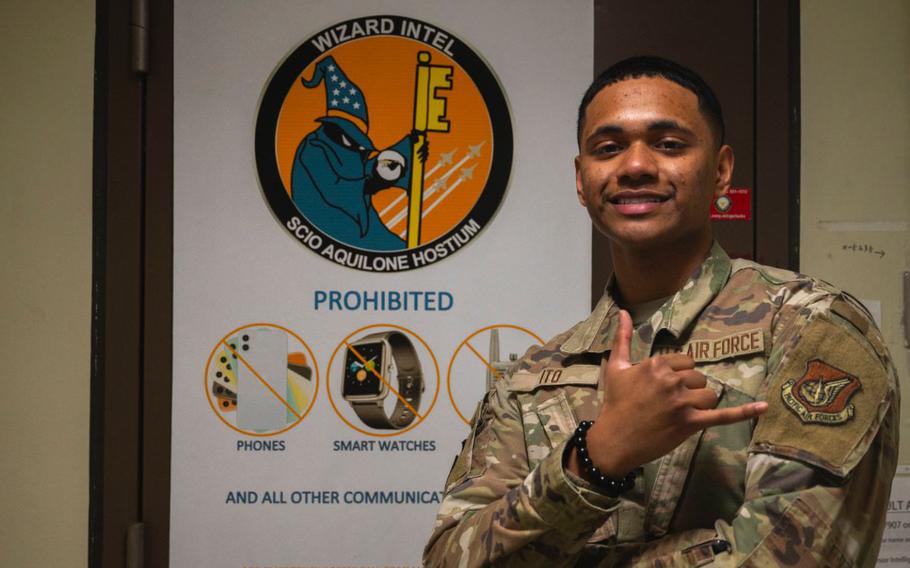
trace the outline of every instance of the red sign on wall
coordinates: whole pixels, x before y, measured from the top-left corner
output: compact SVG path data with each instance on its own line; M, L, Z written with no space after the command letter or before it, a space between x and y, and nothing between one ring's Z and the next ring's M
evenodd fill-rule
M739 220L750 221L752 216L752 211L751 188L741 188L731 187L726 194L717 198L712 202L711 211L711 220Z

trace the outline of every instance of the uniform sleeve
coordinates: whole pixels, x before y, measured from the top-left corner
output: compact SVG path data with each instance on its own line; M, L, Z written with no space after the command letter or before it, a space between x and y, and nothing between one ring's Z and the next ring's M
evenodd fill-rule
M666 538L687 544L675 548L672 542L656 542L644 548L636 561L656 562L662 566L791 566L870 567L875 565L897 459L899 419L899 396L896 373L877 330L858 309L845 302L799 310L771 353L768 378L763 396L770 408L756 424L747 462L744 503L730 523L719 519L715 524L716 536L694 546L683 532Z
M837 478L816 467L772 454L753 454L748 462L747 501L731 524L717 522L718 535L732 545L731 559L738 565L771 566L830 566L835 567L874 566L882 534L891 482L896 465L896 412L890 412L862 460L847 478Z
M799 310L771 352L769 377L764 394L770 410L760 418L754 432L747 467L745 503L731 523L717 522L717 535L731 544L731 553L718 556L718 564L766 566L874 566L881 540L892 481L897 464L899 420L899 396L897 376L881 336L862 309L844 296Z
M487 396L474 418L471 431L446 483L446 493L437 516L435 527L424 553L424 564L429 567L458 566L571 566L589 537L607 518L619 502L585 488L569 479L561 463L566 444L561 444L540 461L534 469L530 469L519 404L500 381Z

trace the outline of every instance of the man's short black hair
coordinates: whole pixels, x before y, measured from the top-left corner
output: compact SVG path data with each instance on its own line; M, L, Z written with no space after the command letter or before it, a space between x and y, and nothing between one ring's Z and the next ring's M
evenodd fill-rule
M691 91L697 96L699 109L707 120L718 147L724 143L725 129L721 106L712 89L697 73L670 60L654 56L635 56L615 63L595 78L583 96L578 110L577 131L577 138L580 146L586 115L586 109L598 93L605 87L624 80L643 77L660 77L673 82Z

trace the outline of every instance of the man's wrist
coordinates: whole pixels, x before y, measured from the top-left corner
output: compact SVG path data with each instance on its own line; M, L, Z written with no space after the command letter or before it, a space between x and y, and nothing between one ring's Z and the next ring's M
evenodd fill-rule
M589 457L600 473L609 478L618 479L623 477L637 468L641 464L628 463L624 460L621 441L617 440L614 433L609 432L609 427L604 428L600 421L593 424L586 434L586 445ZM576 462L581 472L585 469L580 459L576 454ZM572 473L578 473L574 469Z
M555 450L545 457L524 481L525 488L531 501L531 506L547 524L564 526L569 532L595 528L605 521L605 516L615 510L621 503L620 499L611 497L605 494L592 484L571 472L567 467L568 454L571 446L570 440L564 440Z
M617 497L633 488L635 484L636 472L633 468L621 476L612 477L602 471L594 463L589 455L587 443L587 434L595 422L583 420L579 423L570 440L571 452L570 456L576 469L581 471L581 477L609 496Z

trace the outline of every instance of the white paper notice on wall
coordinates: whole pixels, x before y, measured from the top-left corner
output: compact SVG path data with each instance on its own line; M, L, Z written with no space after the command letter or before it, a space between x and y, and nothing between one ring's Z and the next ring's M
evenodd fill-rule
M892 489L881 546L878 557L877 566L910 566L910 466L899 466L892 484Z

